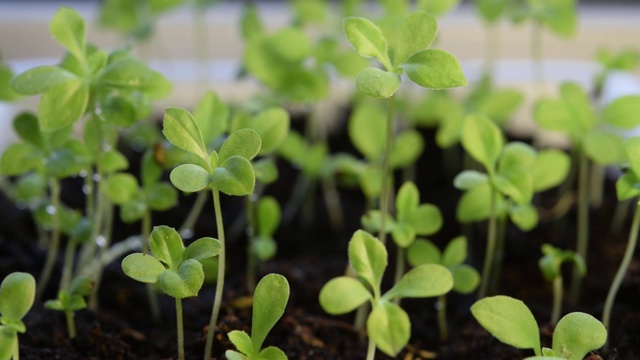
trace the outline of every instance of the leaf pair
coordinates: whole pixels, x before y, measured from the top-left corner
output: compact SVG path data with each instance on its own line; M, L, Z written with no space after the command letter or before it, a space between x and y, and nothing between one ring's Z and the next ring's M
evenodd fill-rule
M184 164L177 167L170 173L170 181L179 189L186 192L197 192L211 185L225 194L241 196L251 194L255 185L255 173L250 161L259 153L261 146L261 139L257 132L251 129L243 129L236 131L229 136L222 145L219 152L214 151L209 154L200 130L194 118L188 111L178 108L169 108L164 111L163 132L165 136L173 145L190 153L197 157L197 163Z
M200 260L216 256L220 251L221 245L218 240L208 237L202 238L195 241L185 249L179 234L172 228L165 226L158 226L153 229L150 239L150 247L153 255L138 253L130 254L122 260L122 268L125 274L135 280L145 283L157 283L165 293L175 298L196 297L204 281L204 274Z
M72 312L86 308L86 300L83 298L91 293L93 286L93 282L87 277L76 277L71 283L68 289L62 290L58 293L58 298L53 300L48 300L45 304L46 308L59 311L70 311Z
M549 244L543 244L541 249L543 256L539 261L539 267L547 281L552 281L561 275L561 267L563 263L568 262L575 264L580 276L585 276L587 269L585 261L580 255L575 252L556 248Z
M252 250L259 259L264 261L273 257L277 250L277 245L273 237L275 232L280 224L281 214L280 206L275 198L271 196L263 196L258 202L256 208L256 238L251 244Z
M358 279L344 276L332 279L323 287L320 293L320 303L324 310L331 314L344 314L352 311L367 301L371 302L372 310L367 320L367 331L368 335L381 351L390 356L396 356L409 341L411 330L410 320L406 312L391 300L398 298L417 298L438 296L446 293L454 286L451 274L447 269L439 265L430 264L418 266L406 273L394 287L385 293L381 294L381 285L382 277L387 265L387 251L380 241L362 230L358 230L354 233L349 244L349 261Z
M36 284L34 277L28 273L18 272L14 272L5 277L0 285L0 324L0 360L10 360L14 352L18 340L17 333L23 333L27 330L22 319L32 307L35 298Z
M562 359L581 360L588 352L599 348L605 344L608 332L602 323L590 315L583 313L576 312L565 315L557 324L554 331L552 349L546 348L541 349L538 325L530 310L522 301L506 296L495 296L482 299L473 304L471 308L472 314L481 325L501 342L522 349L533 349L537 357L526 358L530 360L542 359L543 355Z
M228 334L229 338L239 351L227 350L224 356L229 360L286 360L287 358L283 351L276 347L270 346L262 350L262 345L266 337L275 324L283 314L290 294L289 284L284 276L276 274L269 274L262 278L256 287L253 299L253 309L251 337L243 331L232 331Z
M400 86L401 81L400 74L405 71L409 79L420 86L432 89L443 89L461 86L466 84L466 79L457 60L450 54L441 50L427 49L435 39L437 32L437 23L434 17L423 11L416 11L403 18L395 31L391 45L381 29L371 21L360 17L349 17L344 20L344 30L349 41L360 55L367 58L375 57L383 66L384 70L376 68L366 68L359 73L356 78L356 86L360 92L366 95L379 98L387 98L393 96Z

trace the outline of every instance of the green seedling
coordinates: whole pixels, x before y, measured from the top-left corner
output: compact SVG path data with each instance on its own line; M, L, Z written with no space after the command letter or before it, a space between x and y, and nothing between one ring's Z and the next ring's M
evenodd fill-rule
M335 315L351 312L369 300L372 310L367 319L367 333L369 337L367 360L374 360L376 347L389 356L395 357L408 343L411 332L411 322L406 312L392 301L397 298L418 298L440 296L450 291L454 283L451 274L444 266L432 264L418 266L407 272L397 284L384 294L381 289L382 278L387 264L387 250L380 241L362 230L357 230L351 238L348 251L350 263L358 279L346 276L334 278L324 285L319 296L320 303L324 310Z
M273 237L275 232L280 224L281 214L280 206L275 198L271 196L265 196L258 200L255 209L251 215L254 219L250 218L249 223L254 223L248 245L247 276L247 287L252 290L255 289L255 278L257 269L258 261L262 262L271 259L277 253L277 244Z
M387 116L383 133L384 145L381 160L381 195L380 200L381 228L385 230L386 215L389 211L387 194L390 188L390 161L393 144L393 130L394 96L401 84L401 74L405 73L412 82L429 89L446 89L466 85L466 79L457 60L454 56L443 50L428 49L437 35L437 21L425 11L416 11L404 17L398 25L390 41L379 27L369 20L359 17L349 17L344 20L344 29L348 39L358 54L366 58L375 57L384 68L369 67L359 72L356 78L356 87L362 94L376 98L388 98ZM380 234L381 241L385 243L386 236L384 230Z
M538 153L529 145L518 142L506 144L500 129L489 119L483 116L471 115L466 118L462 132L462 144L468 154L485 168L486 174L473 170L466 170L457 175L453 182L456 188L466 191L458 204L457 217L462 222L478 221L488 219L487 245L483 267L482 280L478 295L480 299L487 294L489 281L494 275L492 269L496 252L502 251L502 236L498 237L497 231L499 219L503 224L507 217L521 229L527 231L532 229L537 225L538 219L537 211L531 202L534 193L548 189L561 183L567 175L570 161L567 155L557 150L543 150Z
M410 265L414 266L418 266L426 264L436 264L444 266L451 272L453 279L453 290L462 294L468 294L474 291L478 286L480 282L480 276L476 269L468 265L463 263L467 257L467 239L462 235L451 240L442 253L431 241L424 239L417 239L407 250L407 259ZM446 299L445 295L440 295L438 302L438 322L440 333L440 337L445 342L448 338L448 330L446 318Z
M0 360L19 359L19 352L18 333L26 333L26 327L22 320L31 308L34 302L36 289L36 283L34 277L28 273L18 272L14 272L5 277L0 285Z
M522 301L506 296L494 296L479 300L471 306L471 312L478 322L488 331L500 341L519 349L532 349L536 356L527 358L527 360L536 360L547 359L547 357L574 360L581 360L588 352L598 349L604 345L607 337L607 331L601 322L586 313L576 312L565 315L557 324L554 331L552 343L552 348L541 347L538 325L533 315L529 309Z
M182 298L197 296L197 295L204 282L204 274L200 260L216 256L220 253L222 246L218 240L208 237L196 240L185 249L179 234L172 228L164 226L158 226L153 229L149 241L152 254L138 253L130 254L122 260L122 268L125 274L133 279L144 283L157 284L168 295L175 298L176 305L178 347L178 359L185 360L182 312Z
M632 199L637 202L640 192L640 138L633 137L627 140L624 145L625 154L629 165L627 171L617 180L616 185L617 199L621 201ZM640 212L637 205L633 218L626 249L622 261L608 292L603 311L602 321L607 329L609 327L612 311L616 295L629 268L636 247L638 235L640 228Z
M559 249L547 244L542 244L542 250L543 256L539 261L539 266L546 280L552 282L553 286L553 304L550 323L555 325L560 318L563 295L563 283L561 269L562 264L566 262L573 262L579 270L581 276L585 276L587 269L583 258L574 252Z
M473 3L476 10L480 16L484 23L486 31L484 67L485 74L492 74L494 70L494 66L495 60L498 56L499 42L499 20L506 15L508 6L510 5L510 0L475 0Z
M14 76L14 74L10 67L3 62L1 54L0 55L0 101L5 102L15 101L20 98L20 95L14 91L10 85L10 81Z
M54 300L48 300L45 304L45 308L64 312L66 321L69 338L73 339L76 335L76 330L74 316L74 312L86 308L87 304L84 297L90 295L93 285L92 281L86 277L76 277L70 284L68 290L61 290L58 294L58 298Z
M612 127L622 129L631 129L640 125L640 95L623 96L608 104L598 112L594 107L588 95L579 84L568 82L561 85L558 99L541 99L535 106L534 118L537 124L543 129L566 134L571 142L574 155L577 160L578 179L577 196L578 210L577 233L577 243L576 250L586 261L589 241L588 225L589 221L589 179L588 175L590 161L601 166L622 163L625 159L621 137L609 132L601 131L602 127ZM570 298L570 302L576 302L579 296L581 280L577 268L573 273Z
M612 72L619 71L633 71L640 63L640 53L635 49L625 49L615 53L605 48L597 50L596 59L601 66L602 67L599 73L597 73L594 79L594 92L596 95L600 95L606 79Z
M225 353L225 357L229 360L286 360L287 356L283 351L276 347L272 346L262 349L262 345L266 337L275 324L283 315L289 296L290 291L288 282L284 276L276 274L269 274L262 278L256 287L253 298L253 309L251 337L245 331L231 331L228 335L229 339L236 347L238 351L228 350Z
M242 196L251 194L254 190L256 179L254 170L250 161L259 153L262 142L257 132L251 129L242 129L231 133L221 146L219 151L208 152L200 128L194 118L188 111L178 108L167 108L165 112L163 123L163 133L173 145L194 155L192 163L182 164L171 171L170 176L171 183L183 192L197 192L207 188L212 190L218 236L221 246L218 264L218 276L214 301L205 348L204 358L209 359L212 350L213 336L220 309L224 284L225 264L225 243L224 228L220 203L220 192L234 196Z

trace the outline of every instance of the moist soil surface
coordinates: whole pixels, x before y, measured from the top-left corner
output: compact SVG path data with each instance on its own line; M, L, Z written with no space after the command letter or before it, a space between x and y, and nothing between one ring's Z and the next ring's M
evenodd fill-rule
M339 188L344 219L342 228L332 227L318 186L310 195L312 207L291 212L296 216L285 217L275 236L279 249L275 258L260 265L258 278L268 273L280 273L289 280L291 295L284 315L267 337L264 346L275 345L282 349L290 359L365 359L366 343L353 327L354 314L332 316L325 313L318 304L318 294L323 285L332 278L343 274L347 264L347 245L363 214L365 200L357 189ZM171 297L158 294L163 316L160 322L153 321L148 305L145 286L125 276L117 260L106 268L99 294L99 311L82 310L75 313L78 335L74 340L68 339L63 314L36 304L25 319L27 333L19 335L21 359L176 359L175 303ZM548 322L552 300L551 285L544 280L538 268L541 245L546 242L568 250L575 247L575 205L561 219L552 219L550 209L556 204L556 190L535 197L541 220L539 226L526 234L511 226L507 226L504 261L498 288L494 293L512 296L522 300L530 307L541 328L542 344L550 347L553 328ZM408 346L398 355L397 359L520 359L533 355L532 351L515 349L496 340L475 321L469 310L475 299L475 294L465 295L451 293L447 295L448 341L440 340L437 324L435 299L406 299L402 303L412 322L412 335ZM433 130L421 130L428 144L416 167L416 181L422 196L422 201L436 204L444 215L444 227L430 239L442 249L450 239L461 234L470 236L468 263L481 270L487 227L483 224L460 226L455 219L455 207L461 193L451 185L457 164L443 164L443 152L435 146ZM578 305L563 304L563 313L582 310L600 319L609 285L618 267L625 249L630 216L626 218L624 230L618 235L611 235L610 226L616 204L613 180L606 180L603 206L590 212L591 240L588 261L588 273ZM1 278L14 271L27 271L38 277L46 252L37 246L35 226L28 211L17 207L0 193L0 274ZM225 334L233 330L251 331L251 303L245 280L246 239L243 235L228 238L228 267L223 306L215 335L213 359L224 359L224 351L234 348ZM588 355L588 359L624 360L640 358L640 261L636 255L617 297L609 331L610 346ZM188 359L201 359L214 295L215 284L205 284L198 297L184 300L185 350ZM281 204L287 204L298 171L285 161L279 161L280 181L267 187L266 193L276 196ZM194 200L195 196L180 197L180 205L172 211L154 214L154 224L178 227ZM211 202L195 225L193 238L216 235ZM227 230L241 213L243 199L223 196L222 206ZM72 179L64 183L63 200L68 204L80 204L82 182ZM343 130L329 137L330 150L354 152ZM119 225L113 239L122 239L136 233L137 225ZM61 262L60 257L56 272L44 298L55 298ZM395 248L390 246L388 276L394 268ZM140 154L123 147L134 164ZM565 284L572 277L568 265L564 272ZM375 359L391 359L378 351ZM396 174L398 185L403 174ZM390 277L383 286L389 288Z

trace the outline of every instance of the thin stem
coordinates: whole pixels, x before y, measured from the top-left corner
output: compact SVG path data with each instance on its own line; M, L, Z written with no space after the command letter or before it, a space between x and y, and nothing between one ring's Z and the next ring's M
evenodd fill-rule
M500 44L499 35L499 26L497 22L492 23L488 23L485 27L486 31L485 42L485 57L484 72L487 74L493 74L496 60L498 56L499 44Z
M375 359L376 345L375 341L371 338L369 338L367 354L366 360L373 360Z
M103 253L105 253L109 247L111 242L112 233L114 217L114 206L110 201L106 200L106 209L104 213L105 220L104 223L104 229L102 241L102 244L97 244L101 247L97 251L96 257L101 258ZM101 284L101 281L104 267L100 267L95 274L94 281L94 285L91 292L88 305L89 309L96 311L98 308L98 295Z
M588 227L589 215L588 169L589 163L584 152L580 148L579 161L578 195L577 248L577 253L587 262L587 257L589 237ZM569 300L571 304L576 304L580 296L581 281L581 276L577 266L574 266L572 277L571 292Z
M257 223L256 224L255 204L257 197L253 194L246 197L246 208L245 208L247 220L247 229L246 229L248 238L247 255L247 267L246 271L247 287L250 293L254 292L256 285L256 274L257 260L255 252L255 248L256 240L255 236Z
M60 245L60 184L58 179L52 178L50 181L50 197L52 213L51 215L52 227L50 237L48 244L48 250L46 260L39 279L36 294L36 302L38 302L47 286L56 261Z
M632 204L632 200L630 199L628 200L618 201L611 223L611 227L610 231L612 235L616 235L620 234L624 225L627 215L630 210Z
M532 21L531 38L531 45L532 67L532 74L534 81L536 89L536 98L538 98L540 89L543 82L543 73L542 52L543 48L542 43L542 24L537 21Z
M438 320L438 324L440 336L441 341L448 341L448 329L446 317L446 295L442 295L438 297L438 303L439 303L437 316Z
M386 225L389 208L389 200L388 196L390 189L391 178L390 163L390 156L393 143L393 117L395 97L391 96L388 101L387 109L386 128L386 134L384 151L382 157L382 183L380 199L380 227L379 238L382 243L386 245Z
M590 206L593 208L600 208L603 198L603 189L604 185L605 175L604 167L601 165L593 163L591 167L590 182Z
M176 319L177 323L178 357L179 360L185 360L184 345L183 319L182 303L180 298L175 298L176 306Z
M505 249L505 235L507 220L506 216L502 216L497 219L496 242L496 249L491 272L492 276L491 283L488 290L492 293L497 293L499 288L500 279Z
M150 236L152 224L152 216L150 211L146 211L142 219L141 226L141 247L143 253L148 254L149 252L149 248L148 243ZM148 283L146 286L146 290L149 303L151 311L154 321L159 322L161 321L161 317L157 294L155 287L155 284Z
M615 276L608 293L605 303L603 313L603 323L608 330L610 321L612 308L618 291L630 265L636 247L639 229L640 229L640 209L636 206L627 244L626 250L619 268Z
M16 337L15 346L13 354L13 360L19 360L20 357L19 352L19 341L17 335Z
M183 223L179 229L179 233L183 239L192 237L195 223L200 215L206 203L206 200L208 196L208 192L203 190L197 193L195 201Z
M490 282L491 269L492 267L496 244L496 237L497 223L495 194L495 190L492 186L490 193L490 208L488 230L487 241L487 245L486 249L480 288L478 294L478 299L484 298L487 294L488 285Z
M73 311L69 310L64 310L67 326L68 335L70 339L74 339L76 336L76 331L74 315Z
M559 321L561 313L562 302L563 296L563 283L562 276L558 276L553 279L553 303L551 317L551 324L554 325Z
M83 247L78 262L78 267L76 268L76 272L82 271L80 270L86 266L89 266L95 255L95 250L98 238L101 234L105 205L105 198L103 186L104 182L102 178L103 174L100 169L98 169L97 176L99 180L96 187L96 198L94 210L92 213L93 217L91 233L87 242Z
M397 246L396 257L396 262L395 273L394 284L398 284L402 278L404 274L405 270L405 257L406 249L399 246ZM394 299L394 303L398 305L400 304L400 297Z
M59 286L59 291L63 290L67 290L71 282L73 269L73 264L75 252L75 243L71 239L67 239L64 258L63 265L61 280Z
M325 203L327 208L327 211L332 228L337 229L342 229L344 226L344 215L342 210L341 203L340 195L337 189L335 181L332 177L328 179L322 180L321 185L323 190L324 198Z
M220 310L224 285L226 251L225 248L225 238L223 221L220 203L220 197L218 189L214 188L212 190L218 236L221 246L220 252L218 256L218 269L216 291L207 335L204 356L205 360L209 359L211 356L213 343L213 339Z

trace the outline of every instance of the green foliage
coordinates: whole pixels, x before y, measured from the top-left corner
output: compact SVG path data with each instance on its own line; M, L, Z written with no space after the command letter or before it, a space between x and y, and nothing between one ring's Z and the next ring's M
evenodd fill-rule
M577 28L577 0L519 0L508 3L508 11L511 18L515 23L519 23L528 20L538 23L546 27L552 32L558 36L567 37L573 36Z
M527 359L557 358L575 360L582 359L588 352L598 349L606 343L607 331L601 322L590 315L584 313L576 312L565 315L558 323L553 334L553 342L552 349L541 348L537 322L529 309L522 301L506 296L495 296L482 299L472 305L471 312L478 322L488 331L503 343L522 349L533 349L536 355Z
M22 320L31 308L34 302L36 289L36 283L34 277L27 273L19 272L15 272L6 276L0 285L0 325L0 360L10 360L17 345L18 340L17 333L26 333L26 327Z
M476 9L481 16L484 21L490 24L496 23L505 13L510 3L510 0L475 0L474 3Z
M245 128L254 129L258 134L263 142L258 155L269 155L276 151L280 146L288 134L290 125L290 118L288 113L284 108L278 107L275 107L264 110L252 117L248 116L236 115L233 119L230 130L232 132Z
M14 101L20 98L20 95L13 90L10 85L10 81L14 76L14 74L10 67L2 62L0 56L0 101Z
M271 196L263 196L258 202L256 208L256 217L257 225L255 230L256 234L256 238L250 245L257 258L264 261L273 257L277 250L277 245L273 237L280 223L281 215L280 207L276 199Z
M59 291L57 299L45 301L45 307L49 309L66 312L67 311L72 312L86 308L87 305L84 298L90 294L93 287L93 283L88 277L76 277L71 283L68 289Z
M561 275L561 265L566 262L574 263L576 266L581 276L586 275L587 268L584 259L578 254L572 251L564 250L554 247L549 244L542 244L542 250L543 256L539 261L539 266L546 280L551 281Z
M197 295L204 281L204 274L200 260L216 256L220 252L221 246L218 240L208 237L198 239L185 248L179 234L172 228L165 226L157 226L152 231L150 241L150 247L153 255L140 253L130 254L122 260L122 268L125 274L135 280L145 283L157 283L164 292L172 297L180 299Z
M139 1L117 0L107 0L101 3L99 18L99 23L104 27L111 28L121 33L138 41L149 39L153 33L154 21L159 15L172 9L182 4L186 0L151 0Z
M228 350L225 353L226 358L230 360L256 360L260 359L271 360L286 360L287 356L279 348L271 346L264 349L261 349L266 336L283 314L289 297L289 285L285 277L277 274L267 274L257 285L254 293L253 308L252 327L251 336L247 335L245 331L233 331L228 334L229 339L236 347L240 351Z
M320 303L324 310L331 314L343 314L354 310L368 300L372 306L372 311L367 320L367 333L381 351L390 356L396 356L405 346L409 340L411 325L407 313L394 303L392 299L407 297L417 298L438 296L446 293L453 287L453 282L450 272L442 266L431 264L419 266L406 273L398 283L383 295L380 287L383 274L387 265L387 252L383 244L371 235L359 229L354 233L349 244L349 261L358 279L344 276L335 278L326 283L320 293Z
M625 173L617 180L616 185L617 199L621 201L640 196L640 138L633 137L626 140L624 146L625 155L629 165L629 167Z

